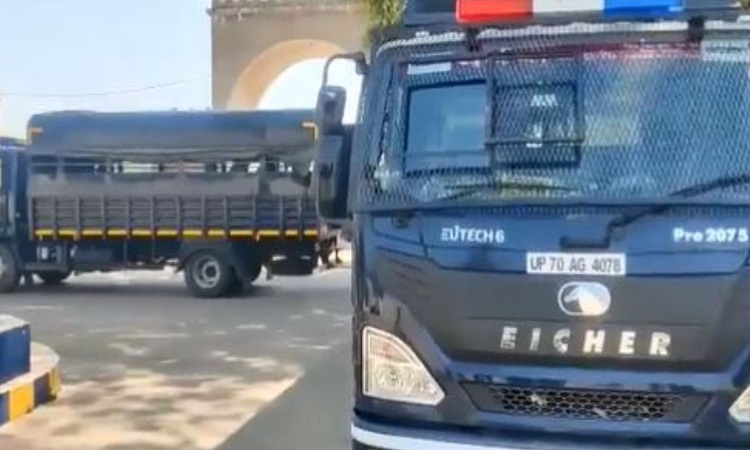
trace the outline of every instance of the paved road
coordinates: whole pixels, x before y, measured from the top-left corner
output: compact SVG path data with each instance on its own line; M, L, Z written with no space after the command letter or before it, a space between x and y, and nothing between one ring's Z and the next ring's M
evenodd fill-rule
M65 286L52 289L42 285L0 298L0 311L30 320L34 340L50 345L62 356L63 392L59 400L0 430L0 448L19 450L192 450L289 449L293 448L346 449L349 388L349 276L347 270L339 269L304 278L279 278L259 284L237 299L199 300L187 296L179 277L162 274L91 275L77 278Z

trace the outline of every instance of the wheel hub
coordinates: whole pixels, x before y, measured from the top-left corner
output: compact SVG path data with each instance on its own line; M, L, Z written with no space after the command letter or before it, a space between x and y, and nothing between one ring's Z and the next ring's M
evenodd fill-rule
M195 265L193 271L193 278L198 286L203 289L211 289L217 286L219 283L221 275L221 269L218 261L212 257L207 256L198 260Z

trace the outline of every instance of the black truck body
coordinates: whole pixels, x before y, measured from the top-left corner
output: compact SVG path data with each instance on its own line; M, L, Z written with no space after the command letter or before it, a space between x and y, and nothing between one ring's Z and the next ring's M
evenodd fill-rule
M263 267L280 274L309 274L316 268L320 251L327 251L332 241L321 233L306 176L316 135L311 111L109 113L67 112L41 114L30 118L28 143L1 151L4 175L1 189L6 200L2 218L4 263L7 270L0 277L0 289L12 290L22 274L36 274L49 282L59 282L71 272L108 271L129 268L161 268L172 263L185 271L186 282L196 296L219 296L257 278Z

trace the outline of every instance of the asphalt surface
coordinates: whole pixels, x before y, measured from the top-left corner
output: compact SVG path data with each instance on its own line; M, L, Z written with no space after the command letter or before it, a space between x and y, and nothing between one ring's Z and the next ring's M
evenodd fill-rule
M135 273L81 276L60 287L34 286L0 298L0 314L11 314L31 321L33 340L52 346L60 355L64 388L58 401L0 429L0 448L18 450L202 450L348 449L349 379L350 340L349 273L346 269L335 269L308 277L265 280L235 299L199 300L188 296L180 276L163 273Z

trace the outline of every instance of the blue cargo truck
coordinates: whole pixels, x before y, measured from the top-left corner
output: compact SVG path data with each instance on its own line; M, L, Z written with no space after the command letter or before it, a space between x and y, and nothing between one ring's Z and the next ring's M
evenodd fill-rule
M38 275L45 283L57 284L74 272L111 271L126 269L161 269L168 265L184 271L185 282L195 297L217 297L231 294L258 278L263 266L271 273L283 275L310 275L320 259L331 253L336 237L329 227L320 227L309 185L309 166L313 156L317 133L312 110L218 112L214 111L108 113L86 112L55 112L36 115L29 120L27 142L8 141L0 149L0 292L13 291L23 276Z
M320 216L333 223L349 224L354 254L352 281L354 398L351 432L354 449L424 450L543 449L750 449L750 22L739 2L684 0L460 0L409 2L402 26L375 32L371 53L337 55L355 62L364 80L357 121L351 128L340 124L346 91L323 80L316 117L321 134L314 178Z

